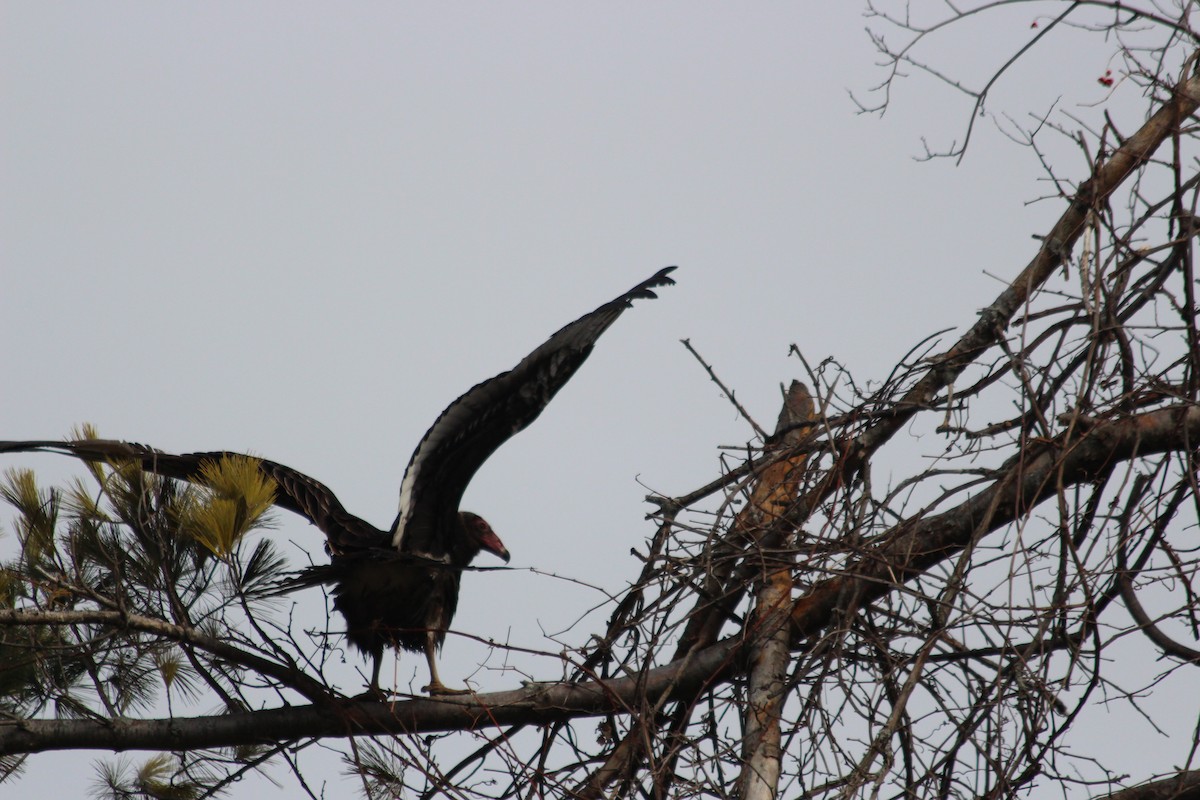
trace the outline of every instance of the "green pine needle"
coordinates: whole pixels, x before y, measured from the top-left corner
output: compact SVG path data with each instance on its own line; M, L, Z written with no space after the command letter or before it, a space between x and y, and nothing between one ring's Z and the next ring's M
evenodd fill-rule
M101 438L97 429L93 424L84 422L77 427L73 426L69 434L68 438L75 441L92 440ZM84 460L84 464L98 484L104 485L105 465L100 462Z
M149 758L137 772L136 785L139 790L155 800L190 800L200 795L201 786L189 780L180 780L181 771L179 761L174 757L166 754L162 754Z
M217 461L206 462L200 467L204 490L188 510L188 529L199 543L219 558L227 560L246 533L259 525L260 518L268 511L274 502L276 487L275 481L261 471L259 459L242 456L226 456Z
M33 471L26 469L10 469L5 471L3 480L0 484L0 495L19 512L16 520L17 532L26 558L31 562L41 561L43 557L53 554L55 543L54 537L58 511L58 495L53 491L44 493L39 490Z

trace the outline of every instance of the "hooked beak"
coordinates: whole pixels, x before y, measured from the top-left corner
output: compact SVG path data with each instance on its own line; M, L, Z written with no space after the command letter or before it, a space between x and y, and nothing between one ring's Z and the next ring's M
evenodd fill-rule
M507 564L510 560L510 553L498 538L493 536L495 543L489 542L485 543L485 549L494 554L501 559Z
M479 541L481 548L495 555L506 563L510 562L510 553L496 534L489 528L479 536Z

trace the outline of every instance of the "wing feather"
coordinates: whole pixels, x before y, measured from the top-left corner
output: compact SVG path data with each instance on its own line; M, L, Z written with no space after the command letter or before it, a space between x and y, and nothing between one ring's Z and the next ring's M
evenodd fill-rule
M388 546L388 534L348 512L330 489L318 481L296 470L276 462L226 451L201 452L178 455L164 452L144 445L113 440L92 439L72 441L0 441L0 453L23 452L49 452L73 456L86 461L137 461L144 471L194 483L203 483L201 466L228 456L239 456L256 459L263 473L272 478L277 486L275 505L305 517L325 534L333 553L340 554L349 551Z
M618 297L560 329L512 369L478 384L451 403L426 433L411 457L401 485L399 513L391 531L395 549L441 559L446 555L446 543L440 540L441 532L453 529L452 521L468 483L485 460L509 438L532 423L588 357L600 335L637 299L657 298L653 288L675 284L669 275L676 267L667 267Z

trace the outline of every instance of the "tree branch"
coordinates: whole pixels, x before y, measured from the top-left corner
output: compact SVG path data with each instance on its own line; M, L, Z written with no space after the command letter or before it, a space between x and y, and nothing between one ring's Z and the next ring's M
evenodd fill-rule
M902 522L881 537L881 544L869 550L845 569L847 574L821 582L795 604L792 611L793 643L820 630L830 621L840 602L853 596L858 604L871 602L976 542L979 538L1029 513L1036 505L1062 489L1097 478L1120 462L1142 456L1194 447L1200 440L1200 406L1178 405L1105 422L1080 416L1075 427L1050 441L1030 446L1009 460L992 484L956 507L941 514Z
M330 688L313 679L293 665L288 666L233 646L226 641L205 635L193 628L178 625L157 619L120 611L89 610L83 611L31 611L16 609L0 609L0 627L60 626L84 624L106 625L118 629L139 631L199 647L221 658L271 677L315 703L328 703L334 696Z
M537 724L608 713L622 714L641 706L644 698L663 695L672 700L688 700L741 672L745 640L739 634L664 666L616 680L536 684L521 690L459 698L416 699L397 703L355 702L286 708L213 717L103 720L68 719L0 722L0 756L67 749L152 750L184 750L320 737L423 733L478 729L522 723ZM1110 421L1083 420L1067 433L1022 457L1011 459L993 484L954 509L932 517L908 520L897 526L847 569L847 575L821 582L791 607L792 647L837 618L839 602L854 597L860 603L876 599L1034 508L1059 489L1090 480L1125 460L1180 449L1183 443L1200 441L1200 407L1180 405Z

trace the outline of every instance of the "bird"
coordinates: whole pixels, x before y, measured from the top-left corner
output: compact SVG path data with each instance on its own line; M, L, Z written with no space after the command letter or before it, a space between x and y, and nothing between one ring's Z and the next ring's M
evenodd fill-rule
M505 441L531 424L587 359L599 338L635 300L657 298L654 289L674 284L674 266L664 268L621 295L560 329L512 368L472 387L444 408L414 450L401 480L399 508L393 525L386 531L348 512L329 487L299 471L270 460L253 457L260 471L276 483L274 505L303 516L325 535L329 563L310 566L278 584L278 594L321 585L330 585L334 608L345 618L347 641L372 658L371 682L363 697L386 698L378 682L384 650L389 647L424 653L431 681L422 690L434 696L467 692L447 687L438 676L437 657L456 612L462 573L482 551L508 562L511 553L483 517L458 507L473 475ZM89 461L133 461L144 471L179 480L203 484L206 465L237 454L230 451L171 454L146 445L107 439L0 441L0 453L54 452Z

